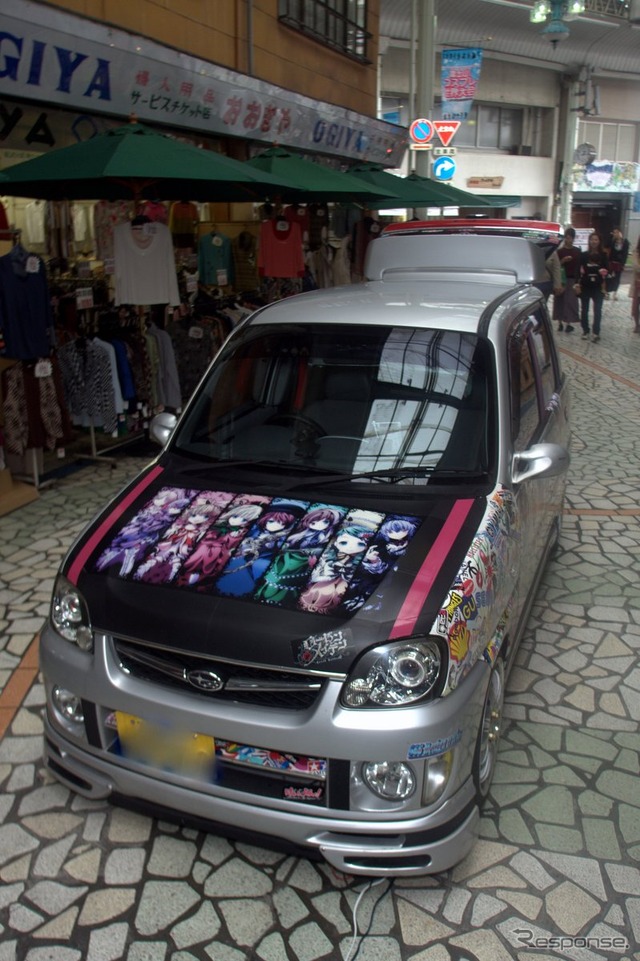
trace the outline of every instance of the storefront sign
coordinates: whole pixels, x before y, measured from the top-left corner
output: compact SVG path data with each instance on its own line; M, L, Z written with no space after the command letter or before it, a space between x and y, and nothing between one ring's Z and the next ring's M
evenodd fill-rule
M634 193L640 189L640 164L631 162L617 162L602 160L582 166L575 164L573 170L573 191L578 192L607 192Z
M406 148L406 129L328 103L324 103L179 52L146 39L25 0L14 0L12 16L0 15L0 95L79 110L87 114L106 114L124 121L133 111L142 122L153 122L214 135L232 136L291 146L349 158L383 162L389 166L399 166ZM6 111L0 117L0 125L10 129L13 117Z
M466 184L468 188L491 189L498 189L502 187L504 180L504 176L479 176L467 178Z

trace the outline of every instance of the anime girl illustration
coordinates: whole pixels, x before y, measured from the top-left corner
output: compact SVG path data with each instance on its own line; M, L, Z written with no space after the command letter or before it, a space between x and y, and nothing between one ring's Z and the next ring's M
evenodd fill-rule
M147 559L140 564L134 574L134 579L158 584L171 582L176 576L183 562L192 552L195 546L206 530L235 495L230 493L205 491L198 494L192 502L170 526Z
M325 549L313 571L308 585L300 596L298 607L303 610L315 613L330 613L341 604L355 570L361 562L369 543L373 538L384 515L361 511L350 511L347 516L345 525L340 528L330 546Z
M344 515L344 509L325 505L316 505L305 514L296 530L287 537L280 552L276 556L264 575L264 579L254 594L255 599L268 604L293 607L301 590L306 584L318 558L327 544Z
M215 591L220 594L241 597L253 594L258 582L280 549L285 539L299 518L301 512L308 505L304 502L289 502L275 498L270 507L271 509L260 516L244 539L216 582Z
M344 597L344 607L351 612L356 611L367 602L388 572L395 568L399 559L405 554L410 542L418 527L419 519L415 517L393 516L386 519L373 539L352 578Z
M123 578L129 575L134 567L157 542L161 534L182 511L196 494L196 490L177 488L162 488L128 523L123 526L107 548L102 553L96 562L95 570L101 572L120 563L118 575Z
M250 525L262 514L265 505L269 503L269 498L262 498L240 495L206 532L191 555L184 564L176 581L177 586L192 586L203 592L210 589L213 583L243 540Z

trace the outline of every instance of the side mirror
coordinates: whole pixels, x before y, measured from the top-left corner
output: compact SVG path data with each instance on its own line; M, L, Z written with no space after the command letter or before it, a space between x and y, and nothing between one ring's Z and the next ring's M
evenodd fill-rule
M151 439L158 443L162 448L166 445L177 423L177 415L167 412L160 412L151 419L149 431Z
M514 484L531 479L557 476L567 471L570 461L569 451L561 445L550 443L542 443L533 446L527 450L514 454L512 462L512 480Z

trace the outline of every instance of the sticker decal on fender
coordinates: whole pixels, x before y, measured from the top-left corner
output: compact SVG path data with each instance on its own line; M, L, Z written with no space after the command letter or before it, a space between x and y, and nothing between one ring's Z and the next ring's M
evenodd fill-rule
M436 756L445 753L459 743L462 737L462 729L457 729L452 735L434 741L411 744L407 753L407 760L413 760Z

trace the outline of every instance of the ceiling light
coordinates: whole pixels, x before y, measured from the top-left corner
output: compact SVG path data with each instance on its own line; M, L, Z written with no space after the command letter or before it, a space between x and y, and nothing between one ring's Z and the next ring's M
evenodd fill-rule
M585 0L536 0L530 12L530 22L545 25L541 33L548 38L554 47L558 41L566 39L569 35L569 29L565 22L575 19L585 12Z

